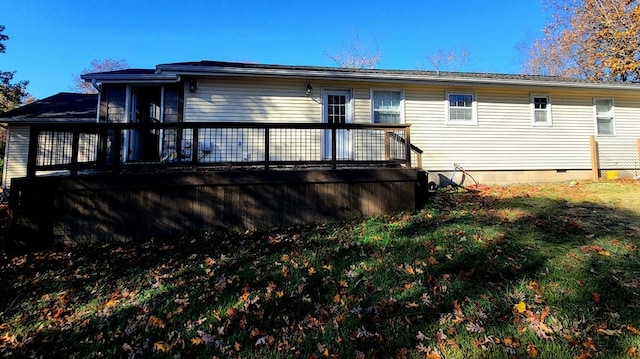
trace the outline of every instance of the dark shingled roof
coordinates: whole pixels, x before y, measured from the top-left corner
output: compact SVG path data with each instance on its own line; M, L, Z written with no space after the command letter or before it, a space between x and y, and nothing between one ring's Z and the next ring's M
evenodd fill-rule
M139 74L152 75L157 71L154 69L130 68L128 69L117 70L101 72L89 73L83 75L104 74L115 74L120 75L135 74Z
M636 91L640 91L638 84L628 83L596 81L566 77L533 75L471 72L458 72L415 70L373 69L349 68L318 66L281 65L201 60L199 61L158 64L155 69L131 69L81 75L83 79L106 83L174 83L180 81L182 75L186 78L214 76L285 78L301 78L307 81L315 79L326 79L352 81L378 81L396 83L440 84L458 86L473 86L477 85L529 87L558 87L563 88Z
M66 121L74 121L71 119L95 119L97 115L97 103L98 99L97 94L89 94L67 93L63 92L14 109L10 111L0 114L0 122L14 123L19 122L48 122L62 119Z
M610 84L610 82L588 80L568 77L539 75L511 74L494 73L466 72L435 71L427 70L407 70L385 69L350 68L315 66L281 65L252 63L245 63L217 61L201 60L203 61L169 63L157 65L157 68L161 70L187 66L195 69L202 68L204 72L208 68L234 68L262 70L319 71L330 71L334 73L349 74L353 75L362 74L374 75L406 76L419 78L422 77L436 77L444 79L450 78L461 79L478 79L501 80L527 81L584 84ZM618 85L626 85L637 86L637 84L615 83Z

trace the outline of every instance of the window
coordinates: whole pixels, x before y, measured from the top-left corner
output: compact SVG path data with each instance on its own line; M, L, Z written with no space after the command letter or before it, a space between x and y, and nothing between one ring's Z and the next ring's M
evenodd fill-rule
M388 124L399 124L403 123L402 108L402 95L401 91L384 91L372 90L372 115L373 123Z
M551 105L549 96L539 95L532 95L531 98L532 120L532 126L552 126Z
M615 134L614 129L614 106L613 99L594 99L594 103L596 120L596 131L598 135L611 135Z
M475 96L475 94L469 93L447 93L446 96L447 124L477 125L477 106Z

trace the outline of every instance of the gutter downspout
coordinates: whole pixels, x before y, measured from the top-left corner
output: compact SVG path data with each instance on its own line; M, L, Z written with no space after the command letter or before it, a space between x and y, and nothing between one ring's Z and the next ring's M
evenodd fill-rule
M95 78L91 80L91 83L94 88L99 92L101 91L102 85L97 83L96 79Z

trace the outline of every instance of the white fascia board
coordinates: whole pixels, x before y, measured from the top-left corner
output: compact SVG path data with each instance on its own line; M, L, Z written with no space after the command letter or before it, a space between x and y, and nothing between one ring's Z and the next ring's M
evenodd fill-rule
M81 78L85 80L94 80L103 83L134 83L138 82L151 83L156 83L179 82L181 79L180 75L173 73L164 73L162 74L93 74L81 75Z

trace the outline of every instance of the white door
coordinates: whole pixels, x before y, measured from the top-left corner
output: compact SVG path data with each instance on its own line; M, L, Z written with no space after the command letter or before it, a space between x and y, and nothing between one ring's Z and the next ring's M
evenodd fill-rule
M351 106L351 94L349 90L325 90L323 93L323 123L338 124L352 123ZM336 131L336 156L338 160L350 160L352 155L351 146L351 135L349 130L342 129ZM331 145L331 130L326 130L324 137L324 159L331 159L332 148Z

